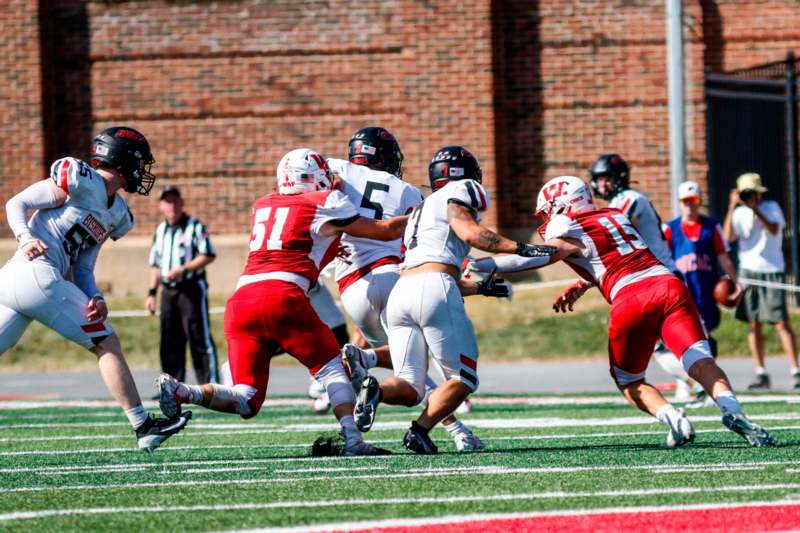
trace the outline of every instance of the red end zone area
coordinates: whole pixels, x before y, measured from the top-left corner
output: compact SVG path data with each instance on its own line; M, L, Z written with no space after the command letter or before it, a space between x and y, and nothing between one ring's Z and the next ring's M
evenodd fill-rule
M716 531L731 533L758 531L796 531L800 529L800 502L761 503L755 504L707 506L693 506L666 508L638 508L634 510L611 511L607 510L576 512L553 512L522 514L515 514L505 518L499 516L459 520L455 518L427 521L410 520L408 525L374 526L361 529L347 529L353 531L389 533L421 533L435 527L437 533L549 532L591 532L646 531L655 532L678 531L685 533Z

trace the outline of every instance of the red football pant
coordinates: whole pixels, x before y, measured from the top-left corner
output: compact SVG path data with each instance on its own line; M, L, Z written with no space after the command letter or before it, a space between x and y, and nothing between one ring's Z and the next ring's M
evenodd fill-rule
M658 339L662 339L670 351L680 358L689 347L706 338L698 312L684 283L672 275L665 275L639 281L620 290L611 305L609 329L609 357L612 377L616 380L615 367L629 374L637 375L645 372Z
M229 363L234 384L252 386L257 392L249 401L253 416L259 411L265 399L269 376L269 361L279 347L303 363L313 375L339 354L339 345L333 333L319 318L302 289L290 282L269 280L243 286L234 293L227 303L224 318L224 330L228 346Z

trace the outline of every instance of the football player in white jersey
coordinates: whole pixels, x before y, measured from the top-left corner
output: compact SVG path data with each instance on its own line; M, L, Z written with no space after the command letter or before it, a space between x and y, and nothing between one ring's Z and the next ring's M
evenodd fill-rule
M368 369L376 366L391 369L392 363L389 354L386 315L386 307L390 293L400 277L400 265L402 254L402 240L380 241L354 237L346 234L341 238L340 252L335 262L336 270L335 276L344 308L373 349L362 350L350 343L344 347L343 354L352 376L354 387L358 392ZM337 159L327 159L331 169L343 179L343 192L357 208L359 215L379 220L407 214L424 201L419 189L401 180L403 155L398 142L390 132L381 127L373 126L360 129L353 134L348 145L348 161ZM484 445L472 431L453 416L449 416L441 422L454 440L458 451L471 451L483 449ZM426 381L429 392L437 387L436 382L428 376Z
M591 188L596 196L608 201L609 207L619 209L631 220L646 244L659 261L681 280L682 276L674 263L669 245L664 234L661 219L649 198L641 192L630 187L630 167L619 154L602 154L590 168ZM663 369L676 379L676 400L681 401L690 400L689 376L681 366L677 364L677 358L667 350L663 342L659 341L653 354L655 359Z
M429 431L457 408L478 385L477 366L478 348L472 324L465 311L462 296L474 294L496 297L509 296L509 286L492 276L479 283L460 280L461 264L472 246L485 251L515 253L526 256L546 255L552 252L551 248L514 242L479 225L480 214L488 208L490 197L481 184L482 172L475 157L461 146L446 146L436 152L429 166L429 176L433 194L411 213L404 237L406 252L400 277L390 295L387 306L388 337L394 375L379 384L373 376L366 377L354 411L357 425L363 432L371 428L379 401L394 405L416 406L423 400L428 370L428 349L445 376L445 381L432 392L421 414L405 435L403 442L406 448L418 454L435 454L439 451L428 435Z
M105 383L125 411L134 429L140 449L151 451L185 426L191 416L191 411L168 420L152 418L143 407L132 376L122 353L119 339L107 321L108 309L94 278L94 265L103 242L108 238L119 239L133 228L134 219L124 199L116 193L120 190L147 195L156 180L149 170L154 161L148 142L138 131L125 127L111 127L94 137L90 164L71 157L60 158L51 166L50 179L38 181L6 202L7 221L19 243L15 256L0 270L0 355L16 344L32 320L38 321L95 354ZM65 279L69 270L75 283ZM35 211L29 221L29 210Z

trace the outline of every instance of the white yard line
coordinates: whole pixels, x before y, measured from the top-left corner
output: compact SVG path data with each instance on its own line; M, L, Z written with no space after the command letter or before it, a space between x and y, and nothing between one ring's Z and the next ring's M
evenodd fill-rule
M435 530L437 525L467 523L474 528L479 522L501 520L526 519L559 516L570 517L614 514L621 515L683 511L697 511L735 508L800 506L800 502L790 499L773 501L686 504L655 506L617 507L583 510L585 509L503 513L493 513L465 515L461 514L427 518L406 518L369 521L330 523L281 528L266 528L232 531L226 533L304 533L333 532L421 526L430 526L430 530Z
M467 416L461 419L468 425L475 428L502 429L603 426L645 425L660 424L654 417L644 416L636 416L605 418L528 417L524 418L475 418ZM278 425L271 423L209 423L199 422L190 426L195 429L232 431L241 430L266 430L276 433L331 431L339 430L340 425L334 422ZM14 424L0 426L0 430L37 429L128 427L125 422L68 423L55 423ZM786 413L757 415L752 418L757 421L766 420L800 420L800 413L788 412ZM379 430L408 429L408 420L401 421L376 422L372 429ZM693 421L705 422L721 420L719 415L690 416Z
M309 508L340 507L372 507L382 505L438 505L450 503L562 499L587 498L610 498L672 494L702 494L709 490L705 487L692 487L678 486L647 489L628 489L616 491L544 492L494 495L444 496L408 498L319 500L311 500L209 505L199 505L128 507L71 508L13 512L0 514L0 522L40 519L54 516L77 515L98 515L148 513L215 511L228 511ZM715 493L736 493L773 490L800 490L800 483L789 484L768 484L721 486L714 489Z
M721 465L698 465L694 468L686 465L625 465L578 467L515 467L493 466L425 468L414 468L399 472L392 473L277 478L238 479L222 480L189 480L154 482L117 483L36 486L3 488L3 493L39 492L73 490L95 490L124 489L236 485L265 485L291 483L329 481L333 480L346 481L373 479L389 480L394 479L461 476L459 475L481 475L542 474L629 470L650 471L654 473L661 473L663 469L686 468L694 472L715 472L718 466L730 468L736 466L761 468L772 465L797 465L799 461L781 461L758 463L728 463ZM197 469L194 473L209 473L231 471L231 467L222 467L218 469ZM173 475L186 472L175 471L163 473ZM241 470L258 469L255 467L248 467Z
M503 441L527 441L573 439L610 438L633 436L664 435L664 429L650 431L638 431L568 434L522 435L508 436L484 437L485 442ZM42 437L14 437L0 438L0 442L14 443L101 440L131 440L130 434L121 435L86 435ZM33 455L37 454L52 455L122 452L129 451L139 451L134 448L102 448L100 449L54 450L30 450L10 452L0 452L0 456ZM193 431L189 434L193 437L224 435L237 436L275 433L271 430L238 430L233 433L229 432L211 432ZM253 447L261 449L307 448L311 445L305 443L290 444L237 445L237 448L249 448ZM170 450L200 449L211 448L231 448L223 445L206 447L202 446L170 446L160 449L161 451ZM800 429L799 425L787 425L785 426L770 426L768 430L773 431L793 430ZM695 433L724 433L730 431L723 428L714 429L697 429ZM397 439L367 439L374 444L389 444L398 442Z

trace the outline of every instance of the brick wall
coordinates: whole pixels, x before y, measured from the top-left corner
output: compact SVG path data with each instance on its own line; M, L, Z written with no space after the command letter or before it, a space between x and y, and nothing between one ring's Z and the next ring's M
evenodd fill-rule
M16 0L0 17L0 73L6 98L0 99L0 202L35 176L44 176L50 159L65 154L85 156L92 133L110 124L126 123L146 133L153 145L160 182L183 185L191 211L208 221L214 233L246 233L249 203L272 188L275 163L286 150L305 145L342 158L350 134L359 127L380 123L397 135L407 159L406 178L424 184L430 155L442 144L463 143L478 156L495 202L487 221L523 235L530 233L535 196L543 180L563 173L582 175L600 152L618 151L628 159L639 187L654 197L657 207L667 214L670 201L664 0L478 0L294 1L232 0L225 2ZM702 73L705 66L726 70L782 59L787 49L800 49L800 8L791 0L685 1L686 110L689 177L705 180L705 146ZM159 218L153 197L132 199L140 236L148 234ZM4 223L0 235L9 235Z

